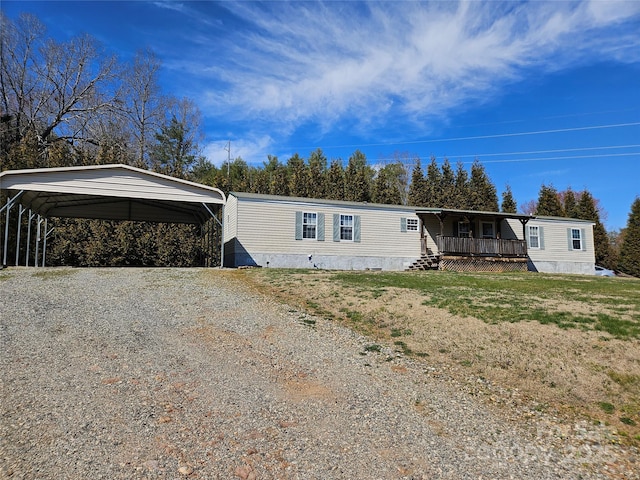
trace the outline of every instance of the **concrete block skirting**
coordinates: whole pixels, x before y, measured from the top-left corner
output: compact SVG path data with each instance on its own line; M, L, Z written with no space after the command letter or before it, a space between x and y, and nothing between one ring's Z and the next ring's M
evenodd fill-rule
M265 268L314 268L332 270L370 270L403 271L416 259L412 257L389 257L355 256L351 257L334 255L312 255L256 253L250 255L235 254L232 267L253 266L259 266Z
M552 261L533 261L529 260L529 270L544 273L570 274L589 275L595 275L594 263L584 262Z

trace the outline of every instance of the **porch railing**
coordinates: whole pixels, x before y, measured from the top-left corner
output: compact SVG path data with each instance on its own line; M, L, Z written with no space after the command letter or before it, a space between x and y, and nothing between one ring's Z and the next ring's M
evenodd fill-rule
M527 255L527 248L526 241L520 240L485 239L461 237L437 236L436 241L440 254L453 254L470 255L489 256L493 255L498 256L502 256L519 257Z

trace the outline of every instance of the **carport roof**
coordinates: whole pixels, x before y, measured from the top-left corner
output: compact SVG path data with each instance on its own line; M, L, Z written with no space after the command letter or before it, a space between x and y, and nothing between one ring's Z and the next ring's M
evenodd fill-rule
M0 189L8 191L12 196L22 191L19 201L26 207L45 217L63 217L201 224L211 217L210 205L225 205L225 195L219 189L125 165L105 165L17 170L11 170L0 173Z

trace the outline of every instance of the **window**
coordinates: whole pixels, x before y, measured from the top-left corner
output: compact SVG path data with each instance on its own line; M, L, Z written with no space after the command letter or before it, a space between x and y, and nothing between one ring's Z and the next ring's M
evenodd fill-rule
M358 244L361 240L361 217L358 215L344 215L336 213L333 216L333 242L347 241L351 241Z
M537 226L530 226L528 227L529 231L529 248L536 248L534 249L540 248L540 244L539 227Z
M418 219L414 218L407 218L406 222L406 227L407 231L418 231Z
M470 233L471 231L469 222L459 222L458 225L458 237L470 237Z
M353 215L340 215L340 240L353 241Z
M483 222L482 225L482 238L494 238L494 224L489 222Z
M303 226L302 237L304 239L316 239L317 217L317 213L313 213L303 212L303 219L302 228Z
M571 241L572 249L575 250L582 250L582 243L581 230L579 229L571 229Z

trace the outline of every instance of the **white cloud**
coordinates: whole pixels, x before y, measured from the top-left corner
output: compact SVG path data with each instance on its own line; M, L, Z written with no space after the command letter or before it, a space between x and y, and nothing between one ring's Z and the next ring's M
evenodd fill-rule
M159 8L166 9L178 12L182 12L186 9L184 3L180 2L170 1L156 1L152 4Z
M565 178L571 173L571 169L553 169L555 170L534 171L524 176L527 178L541 178L546 179L547 182L554 177Z
M306 123L316 124L320 134L347 117L356 126L374 127L397 115L421 125L446 117L449 111L468 102L480 102L499 93L500 88L535 71L541 73L565 68L590 58L638 61L640 56L640 30L623 26L630 18L638 24L640 2L615 2L594 1L586 3L550 2L509 3L491 2L448 3L378 2L369 3L277 3L259 4L243 2L224 4L236 18L240 18L248 27L214 41L200 40L202 56L187 67L210 81L211 87L202 94L203 108L215 109L212 114L235 120L249 119L257 125L268 124L270 131L289 132ZM202 68L203 57L208 65Z
M268 161L264 156L264 152L269 150L273 144L272 138L267 135L256 138L231 140L220 140L207 143L203 149L203 153L209 162L218 167L220 167L230 157L232 161L239 157L249 164L262 166L262 162Z

